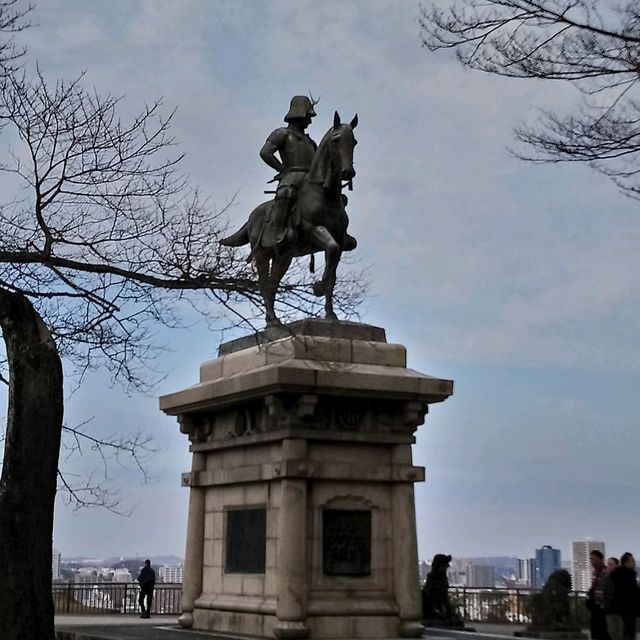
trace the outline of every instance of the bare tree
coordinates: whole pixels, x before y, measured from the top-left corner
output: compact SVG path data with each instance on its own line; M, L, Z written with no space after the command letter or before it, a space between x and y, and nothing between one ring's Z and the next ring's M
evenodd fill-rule
M132 388L144 388L148 383L148 359L155 354L154 325L179 326L181 305L191 304L210 317L226 309L246 319L246 309L260 300L254 273L245 260L218 243L225 230L221 212L213 210L189 185L179 169L181 159L169 130L171 117L163 118L159 102L147 106L127 123L118 118L119 99L84 90L79 81L49 85L39 73L33 81L9 73L0 89L0 120L4 125L3 135L13 143L1 165L5 187L15 194L0 210L0 327L7 347L9 405L0 493L0 635L5 640L50 640L54 639L51 588L51 542L56 481L61 480L77 503L110 503L98 484L73 485L57 470L64 416L61 356L81 371L101 367ZM293 272L283 287L282 306L291 310L312 309L315 302L300 272ZM95 440L106 459L109 449L136 455L148 444L133 436L129 441ZM347 306L361 295L362 287L352 286L341 299ZM88 436L79 429L77 443Z
M612 179L627 196L640 199L640 4L635 0L455 0L445 4L436 0L422 4L419 19L423 43L429 50L454 49L460 62L470 68L509 77L564 81L572 83L581 91L580 104L569 113L559 114L543 108L538 125L524 125L516 130L516 138L534 150L533 155L517 153L525 159L546 162L585 162Z
M53 603L51 593L51 535L56 487L57 462L63 411L62 391L63 387L62 365L53 340L43 321L23 295L0 288L0 320L9 362L9 405L4 460L0 482L0 557L8 572L0 578L0 635L9 639L27 638L53 640Z

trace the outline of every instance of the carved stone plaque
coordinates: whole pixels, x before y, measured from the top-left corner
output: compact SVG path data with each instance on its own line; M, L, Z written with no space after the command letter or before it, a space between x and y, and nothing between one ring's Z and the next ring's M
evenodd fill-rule
M266 561L266 508L248 508L246 509L230 509L226 511L226 548L225 573L265 573Z
M323 573L328 576L346 576L359 577L371 575L371 512L367 510L324 509L322 513L323 545Z

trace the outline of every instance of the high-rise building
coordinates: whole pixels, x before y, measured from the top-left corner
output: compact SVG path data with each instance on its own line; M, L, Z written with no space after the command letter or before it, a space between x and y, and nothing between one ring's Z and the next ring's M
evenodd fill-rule
M120 583L129 583L133 582L133 578L131 572L125 567L121 567L123 568L118 568L114 569L113 574L112 581Z
M52 557L52 580L56 581L60 579L60 575L61 553L57 549L53 548Z
M159 567L158 572L160 581L166 583L182 583L183 581L184 569L182 565L178 565L174 566L163 566Z
M451 586L467 586L467 573L469 564L467 560L463 559L455 558L451 560L449 568L447 572L448 581Z
M425 561L421 560L418 564L418 568L419 578L420 583L423 584L426 582L426 579L431 567L430 564Z
M590 553L595 550L599 551L605 556L605 546L604 542L591 540L588 539L583 541L576 541L572 543L572 564L571 568L572 580L572 586L575 591L586 591L591 587L592 573L592 569L590 561Z
M535 559L531 558L525 559L518 559L518 562L516 578L519 585L525 587L533 587L535 580Z
M467 565L466 580L466 586L472 587L489 588L495 588L495 568L490 565L482 565L470 563Z
M560 550L554 548L549 545L545 545L535 551L535 573L534 588L542 588L551 574L555 571L561 568L561 554Z

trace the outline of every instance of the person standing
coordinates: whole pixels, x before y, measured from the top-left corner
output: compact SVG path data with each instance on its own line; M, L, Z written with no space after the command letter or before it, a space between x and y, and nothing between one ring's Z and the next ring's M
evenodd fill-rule
M590 553L590 562L593 570L591 587L588 592L586 603L590 613L590 634L592 640L610 640L607 628L607 622L604 610L604 602L605 596L604 592L605 582L607 579L607 567L604 562L604 555L598 550L592 550Z
M635 566L635 558L631 553L627 552L620 557L620 565L612 571L605 583L604 592L606 618L608 630L611 640L635 640L636 632L636 618L638 610L638 600L639 596Z
M614 557L609 557L607 561L607 569L608 573L610 573L616 568L619 566L619 562L618 558Z
M151 608L155 583L155 572L151 567L151 562L147 558L137 578L140 585L140 592L138 602L142 611L141 618L150 618ZM145 598L146 600L146 610L145 607Z

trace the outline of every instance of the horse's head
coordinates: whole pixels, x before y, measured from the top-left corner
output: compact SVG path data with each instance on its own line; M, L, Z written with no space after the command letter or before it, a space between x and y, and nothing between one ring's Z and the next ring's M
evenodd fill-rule
M356 174L353 164L353 151L357 141L354 136L353 131L358 123L357 113L349 124L345 124L341 123L339 113L336 111L334 115L334 122L329 141L332 146L332 151L340 167L340 177L344 180L351 180Z
M321 183L325 189L341 191L341 181L351 181L356 174L353 164L353 151L357 142L352 131L358 124L357 114L349 124L341 123L339 114L335 112L333 126L327 131L319 146L306 179L315 183Z

